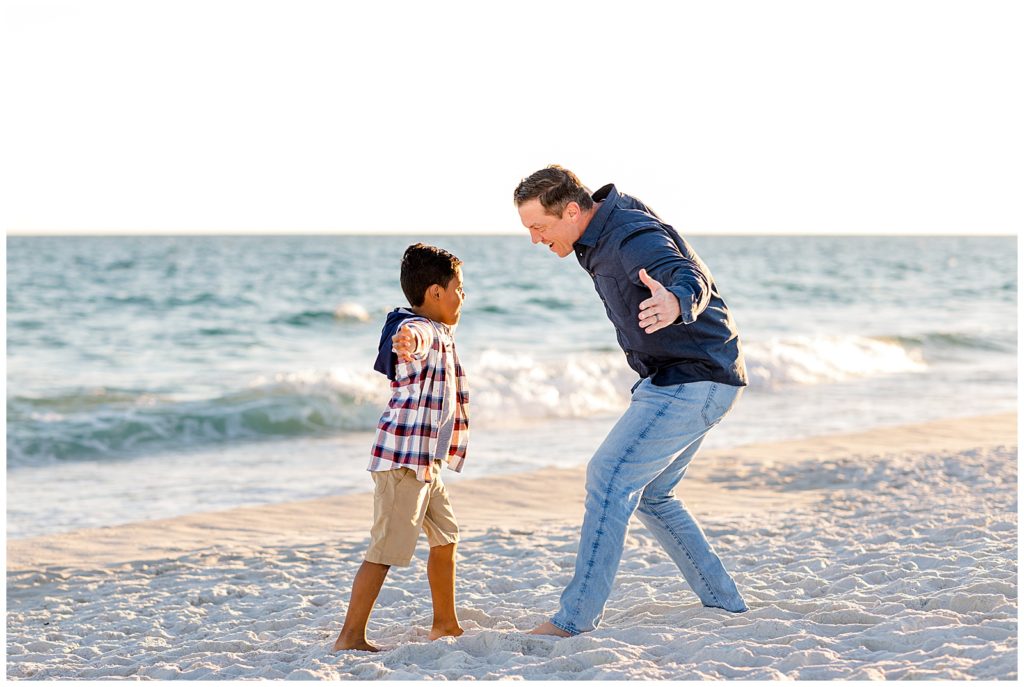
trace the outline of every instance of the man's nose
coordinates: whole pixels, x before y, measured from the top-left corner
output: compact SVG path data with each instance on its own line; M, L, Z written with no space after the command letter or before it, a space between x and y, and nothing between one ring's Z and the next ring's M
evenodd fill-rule
M536 231L530 228L530 234L532 243L535 244L540 243L542 240L540 234Z

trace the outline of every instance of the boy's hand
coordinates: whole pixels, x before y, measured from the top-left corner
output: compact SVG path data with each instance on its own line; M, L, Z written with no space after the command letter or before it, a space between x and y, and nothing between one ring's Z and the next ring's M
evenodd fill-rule
M416 337L409 325L403 325L396 334L392 337L393 349L398 358L399 362L406 363L411 362L416 348Z

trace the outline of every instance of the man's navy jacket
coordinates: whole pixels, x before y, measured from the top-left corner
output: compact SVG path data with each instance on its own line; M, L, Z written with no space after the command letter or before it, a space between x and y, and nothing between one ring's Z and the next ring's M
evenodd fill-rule
M735 386L745 386L748 380L737 329L707 267L687 242L642 202L618 191L610 183L593 194L594 203L602 203L574 248L579 263L593 278L595 288L604 303L630 367L659 386L701 381L713 381ZM675 323L651 334L644 332L639 325L639 305L652 294L638 277L641 267L678 298L682 314Z

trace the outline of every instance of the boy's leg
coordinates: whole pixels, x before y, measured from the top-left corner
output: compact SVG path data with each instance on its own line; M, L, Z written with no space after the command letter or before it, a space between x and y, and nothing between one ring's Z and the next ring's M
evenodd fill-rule
M427 570L433 605L433 622L429 637L431 641L444 636L460 636L463 632L457 617L455 601L456 543L430 547Z
M343 628L334 645L334 650L355 649L374 651L379 650L367 642L365 635L368 619L388 571L392 565L408 566L413 555L427 501L427 485L419 482L413 470L405 468L391 470L371 473L375 483L374 504L374 523L371 529L371 541L364 560L354 580L350 602Z
M442 478L440 461L435 461L433 479L423 522L423 528L427 535L430 547L427 570L433 605L433 620L430 636L431 640L446 636L460 636L463 632L457 617L455 601L456 552L459 535L457 522Z
M368 643L366 639L366 628L370 614L390 567L386 565L364 561L356 575L353 585L351 597L343 627L333 646L333 651L352 649L379 652L377 647Z

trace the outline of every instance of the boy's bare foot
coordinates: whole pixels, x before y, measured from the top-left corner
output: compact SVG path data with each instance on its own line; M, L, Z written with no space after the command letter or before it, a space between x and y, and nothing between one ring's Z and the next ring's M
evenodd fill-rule
M433 626L429 634L429 640L432 641L445 636L449 636L456 637L461 636L464 632L463 628L457 624L449 626Z
M571 637L570 633L566 632L555 626L550 622L545 622L532 630L528 634L547 635L561 637Z
M346 637L341 633L334 643L332 652L336 652L344 650L356 650L374 652L379 652L380 648L368 643L365 638L350 638Z

